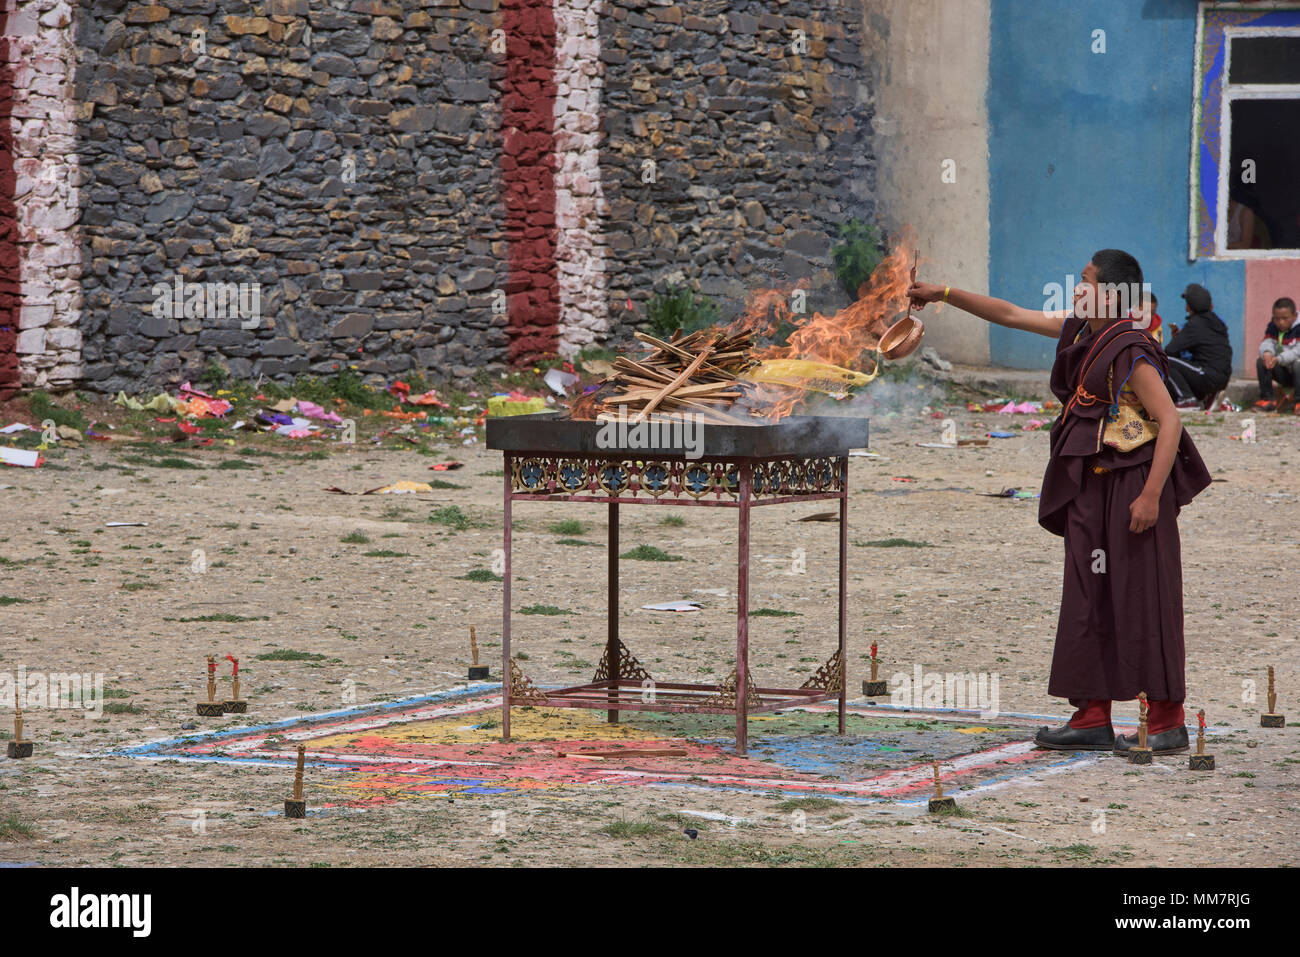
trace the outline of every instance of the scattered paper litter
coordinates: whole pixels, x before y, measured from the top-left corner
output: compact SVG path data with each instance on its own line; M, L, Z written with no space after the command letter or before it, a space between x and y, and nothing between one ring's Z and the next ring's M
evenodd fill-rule
M644 605L640 607L645 610L657 611L680 612L695 612L699 611L701 607L699 603L691 601L672 601L660 603Z
M104 527L147 527L147 523L143 522L107 522Z
M34 430L29 426L19 422L15 422L1 429L0 430L0 434L10 434L27 430Z
M370 490L362 494L413 494L433 491L432 487L426 483L404 480L382 487Z
M44 460L36 450L27 450L5 447L0 447L0 462L9 465L24 467L38 467Z
M544 375L543 380L552 391L561 396L566 396L568 388L579 381L579 376L559 368L552 368Z

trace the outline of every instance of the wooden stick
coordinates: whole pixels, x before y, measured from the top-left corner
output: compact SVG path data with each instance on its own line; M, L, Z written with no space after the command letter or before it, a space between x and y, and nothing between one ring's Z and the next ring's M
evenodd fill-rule
M657 406L662 399L676 388L686 382L697 369L701 366L712 351L712 345L704 347L704 349L677 378L664 387L633 419L634 423L642 422L647 414Z
M14 743L22 743L23 723L22 712L17 684L15 684L14 697L15 704L14 733Z
M297 762L294 785L294 801L300 801L303 799L303 780L305 761L305 746L300 744L297 748Z

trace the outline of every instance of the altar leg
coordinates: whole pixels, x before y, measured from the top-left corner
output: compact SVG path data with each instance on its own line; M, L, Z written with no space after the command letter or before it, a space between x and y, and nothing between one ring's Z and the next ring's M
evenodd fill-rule
M503 504L504 526L503 544L504 548L503 593L502 662L502 742L510 742L510 690L512 677L511 670L511 595L512 573L511 561L512 541L512 458L508 454L504 458L504 500Z
M748 669L748 615L749 593L750 523L750 499L752 487L752 465L748 461L740 466L739 486L738 573L737 597L736 708L736 753L744 756L747 752L747 691L749 686Z
M607 638L606 660L612 685L609 694L610 704L614 703L618 694L619 667L620 657L618 652L619 638L619 585L618 581L619 567L619 507L617 502L611 502L608 507L608 549L607 572L608 581ZM607 722L613 724L618 723L619 711L611 707L607 712Z
M848 506L847 482L842 487L839 515L838 643L841 669L838 711L838 730L842 736L846 731L846 709L848 664L846 642L847 614L846 600L847 578L846 571L847 561Z

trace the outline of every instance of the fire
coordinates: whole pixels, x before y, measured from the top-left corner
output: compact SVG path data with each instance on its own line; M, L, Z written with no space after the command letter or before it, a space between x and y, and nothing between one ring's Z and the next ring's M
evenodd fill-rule
M784 321L795 326L784 346L774 345L758 353L758 359L803 359L873 373L875 360L871 354L893 319L906 308L905 293L910 284L910 271L912 267L912 244L904 240L878 266L868 281L859 288L857 301L829 316L816 311L809 317L792 314L788 305L794 289L807 288L807 279L791 287L756 290L748 296L745 312L729 325L727 332L749 330L770 338Z
M783 345L774 344L755 353L761 361L792 359L806 360L874 375L877 370L876 348L884 332L906 307L906 291L910 284L915 244L907 234L874 271L870 279L859 288L856 302L832 314L795 315L789 308L793 290L807 288L807 279L791 287L754 290L748 296L745 311L726 328L729 333L745 330L770 338L784 322L795 326ZM760 383L749 402L772 420L789 415L811 389L811 378L803 383L785 376L782 384Z
M897 245L879 264L850 305L831 314L796 314L790 309L794 291L809 288L807 279L788 287L756 289L748 294L744 312L730 323L721 324L709 333L715 340L747 333L769 340L785 327L793 327L782 344L774 344L751 351L757 367L739 375L745 394L733 402L732 412L770 421L787 417L811 392L842 393L871 381L878 372L878 345L884 332L907 309L906 292L911 282L916 244L907 230ZM570 416L575 419L595 419L612 377L600 391L585 394L570 405Z

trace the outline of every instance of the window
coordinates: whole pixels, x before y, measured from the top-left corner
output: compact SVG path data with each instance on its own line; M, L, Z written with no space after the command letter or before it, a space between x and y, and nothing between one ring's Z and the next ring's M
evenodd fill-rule
M1250 30L1227 32L1227 82L1223 90L1223 149L1229 160L1220 170L1218 221L1215 250L1221 255L1239 255L1246 251L1300 250L1300 29L1290 34L1259 35Z
M1191 231L1190 258L1271 258L1300 256L1300 7L1248 8L1201 5L1195 75L1197 96L1193 128Z

